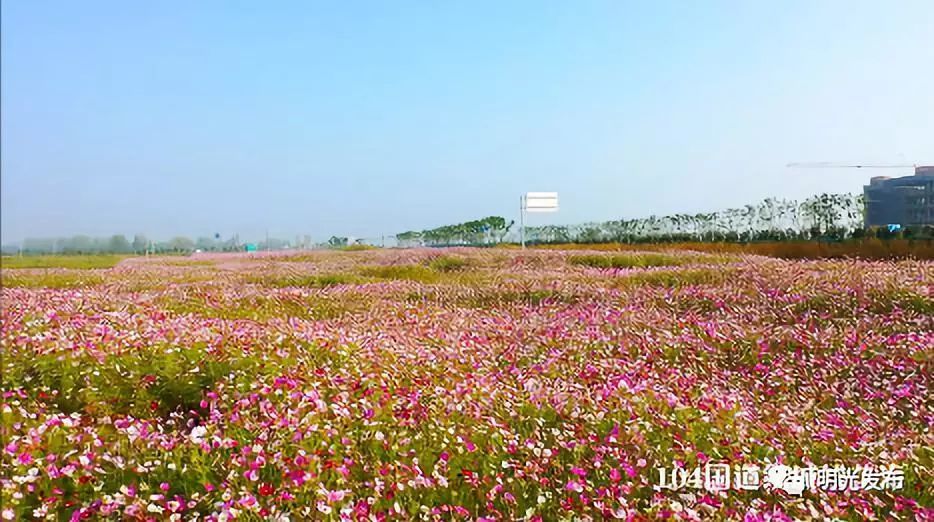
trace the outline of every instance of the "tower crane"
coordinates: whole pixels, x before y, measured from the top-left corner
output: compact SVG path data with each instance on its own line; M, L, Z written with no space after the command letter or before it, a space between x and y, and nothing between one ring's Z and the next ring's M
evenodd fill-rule
M788 163L785 167L792 168L875 168L882 169L905 168L917 168L919 164L860 164L846 163L824 162L797 162L793 163Z

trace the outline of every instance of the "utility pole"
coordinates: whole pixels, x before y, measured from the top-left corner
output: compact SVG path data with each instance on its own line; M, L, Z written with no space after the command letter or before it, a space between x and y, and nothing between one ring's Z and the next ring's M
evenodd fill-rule
M265 240L266 244L266 248L267 254L270 250L269 237L269 232L267 227L265 236L266 238Z
M525 249L525 197L523 194L520 198L520 240L521 248Z

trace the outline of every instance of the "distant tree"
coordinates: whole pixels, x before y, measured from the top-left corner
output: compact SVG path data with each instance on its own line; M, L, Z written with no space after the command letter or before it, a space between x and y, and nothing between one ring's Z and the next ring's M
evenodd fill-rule
M400 245L404 247L409 247L418 245L422 239L422 233L415 231L406 231L396 235L396 238Z
M216 240L210 237L199 237L195 242L195 248L204 251L211 251L216 249Z
M132 246L133 251L137 253L144 253L147 249L149 245L149 242L145 235L141 234L136 234L133 239Z
M87 254L92 253L95 247L95 242L93 238L83 235L79 235L71 238L69 242L70 246L68 249L69 253L74 252L74 253Z
M132 251L132 246L125 236L121 234L118 234L111 237L108 244L107 251L114 253L127 253Z
M579 238L580 242L585 243L596 243L600 241L601 237L601 230L599 226L591 225L587 225L581 232Z
M181 236L178 236L171 239L168 244L168 250L175 252L189 252L195 249L195 243L189 238Z

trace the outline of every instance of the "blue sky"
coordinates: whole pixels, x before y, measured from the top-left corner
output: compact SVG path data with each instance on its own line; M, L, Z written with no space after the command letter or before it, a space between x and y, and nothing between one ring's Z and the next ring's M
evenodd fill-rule
M864 170L796 170L784 168L791 161L934 162L934 1L864 1L480 2L64 2L11 0L2 2L2 170L0 204L3 243L29 236L143 234L157 238L239 233L243 237L311 235L320 240L334 234L369 237L495 215L516 218L518 196L525 191L559 191L562 212L532 221L573 223L738 206L767 197L799 198L822 191L856 192L871 173Z

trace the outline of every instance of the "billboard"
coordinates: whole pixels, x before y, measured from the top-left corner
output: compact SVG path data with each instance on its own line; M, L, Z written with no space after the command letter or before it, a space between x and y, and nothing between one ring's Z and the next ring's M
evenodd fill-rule
M557 192L529 192L525 195L524 202L524 210L528 212L554 212L558 210L558 196Z

